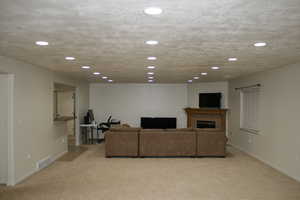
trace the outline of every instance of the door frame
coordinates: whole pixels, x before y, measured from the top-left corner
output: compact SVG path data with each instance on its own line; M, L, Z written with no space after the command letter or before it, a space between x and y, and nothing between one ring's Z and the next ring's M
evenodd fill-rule
M7 176L6 185L8 186L12 186L16 184L15 181L15 169L14 150L14 84L15 76L12 74L1 74L1 76L7 78L8 91L7 98L8 102L7 109L8 107L7 118L8 125L7 138L7 153L8 151L7 160Z

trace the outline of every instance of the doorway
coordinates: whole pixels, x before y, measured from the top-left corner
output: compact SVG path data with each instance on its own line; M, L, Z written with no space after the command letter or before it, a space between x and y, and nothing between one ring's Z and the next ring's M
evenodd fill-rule
M75 87L59 83L55 83L54 86L55 87L54 94L54 119L57 121L65 121L66 125L66 133L69 152L73 146L76 146L76 89Z
M14 169L13 148L13 88L14 76L7 74L0 74L0 159L0 184L10 185L14 185Z

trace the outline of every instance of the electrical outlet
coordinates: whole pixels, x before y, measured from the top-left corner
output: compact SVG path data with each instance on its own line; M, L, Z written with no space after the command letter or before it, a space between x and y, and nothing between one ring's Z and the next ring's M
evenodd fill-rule
M249 144L253 143L252 142L251 138L249 138L248 141Z
M65 138L62 138L62 143L65 143Z
M31 154L27 154L27 159L31 159Z

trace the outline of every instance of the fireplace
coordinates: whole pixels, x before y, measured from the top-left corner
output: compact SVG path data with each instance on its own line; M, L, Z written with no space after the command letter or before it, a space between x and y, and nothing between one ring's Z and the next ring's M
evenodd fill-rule
M214 128L215 130L216 126L216 121L211 121L201 120L197 120L196 124L197 122L197 128Z
M216 130L220 131L222 130L226 130L226 109L215 109L195 108L186 108L185 110L187 114L187 127L194 128L200 128L204 130Z

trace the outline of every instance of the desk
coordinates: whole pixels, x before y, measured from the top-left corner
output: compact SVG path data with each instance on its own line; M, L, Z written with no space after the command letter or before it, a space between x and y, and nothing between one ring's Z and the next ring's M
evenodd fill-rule
M80 127L82 131L81 132L82 138L85 134L85 142L87 145L89 140L88 135L88 130L90 127L91 137L91 144L93 144L93 131L95 127L97 130L97 124L93 123L95 124L80 124Z

